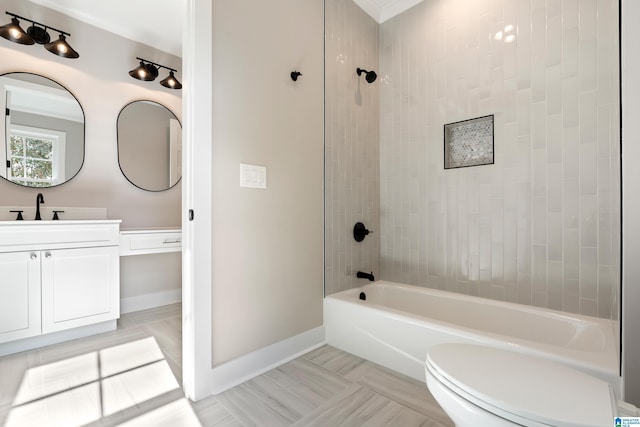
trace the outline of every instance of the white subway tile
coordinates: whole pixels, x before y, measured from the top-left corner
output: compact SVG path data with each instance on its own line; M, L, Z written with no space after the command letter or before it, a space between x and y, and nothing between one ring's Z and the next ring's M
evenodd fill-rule
M525 183L529 184L531 181L531 144L529 135L523 135L518 137L517 148L517 183Z
M558 164L562 163L563 135L562 117L561 114L547 116L547 134L546 138L547 142L547 160L549 164Z
M597 0L579 0L578 4L579 12L579 24L580 40L591 41L596 41L597 15Z
M597 200L595 195L591 195L587 196L581 196L580 201L580 225L581 247L597 247L597 241L598 218L597 213Z
M578 178L579 174L579 127L572 127L570 128L565 128L563 134L563 171L564 179L573 179Z
M511 213L505 211L504 218L504 256L503 260L504 270L504 279L505 283L510 283L515 284L517 279L518 260L517 253L517 235L518 231L517 226L517 216L515 212Z
M547 198L534 198L533 201L532 226L532 241L533 245L547 245Z
M532 192L534 198L546 198L547 194L547 171L546 150L542 149L534 149L532 152Z
M580 195L594 195L597 193L598 167L597 151L596 144L592 143L582 144L579 147L579 164L580 186Z
M563 78L562 85L563 109L563 125L565 128L574 127L578 127L580 123L579 118L580 107L579 100L579 80L577 76Z
M532 289L534 293L538 292L546 294L547 290L547 248L543 245L535 245L534 243L532 255L533 268L532 279Z
M611 114L611 105L598 105L597 128L598 157L608 159L611 155L611 134L613 126L617 129L618 124L616 124Z
M563 287L563 301L562 310L573 313L579 313L579 283L578 279L569 279L565 277Z
M531 13L531 76L532 98L533 102L538 102L543 101L545 96L546 74L546 54L547 49L546 45L547 29L546 15L544 1L540 0L532 0Z
M548 258L550 261L563 262L563 232L562 213L549 213L547 218L548 224Z
M548 308L558 310L562 310L563 294L563 271L562 262L558 261L548 261L547 266L548 271L547 282Z
M522 304L530 305L532 302L532 296L531 275L523 273L518 273L517 292L517 298L516 302Z
M563 232L563 251L564 273L564 279L579 279L579 263L580 255L579 236L578 229L572 228L565 228Z
M597 134L598 112L596 94L595 90L588 92L580 92L580 140L581 144L590 143L596 143Z
M550 115L562 114L562 65L553 65L546 68L546 94L547 114Z
M611 216L609 213L600 213L598 216L598 256L600 265L612 265L614 261L612 254L612 238L611 238L613 230ZM617 246L615 250L620 250Z
M531 189L530 184L522 183L517 185L517 247L518 269L518 273L531 274L531 230L532 224L531 193Z
M546 30L546 66L548 67L561 64L562 56L562 46L561 42L563 33L562 22L562 18L559 13L556 15L550 15L548 14L546 22L547 25ZM558 5L559 1L551 1L546 4L551 4Z
M563 212L564 216L564 228L570 228L577 229L579 226L579 193L576 191L566 191L565 189L564 196Z
M579 314L588 316L592 316L594 317L598 315L598 301L594 299L590 299L580 298L580 309Z
M595 37L592 39L582 39L582 28L581 28L579 44L579 69L580 91L585 92L592 91L597 89L597 66L596 41Z
M572 28L577 28L579 23L578 16L579 18L578 4L579 0L562 0L561 5L563 20L563 25L565 29Z
M596 248L582 248L580 256L580 298L597 299L597 282L598 276L597 253Z
M547 134L546 130L547 120L547 111L545 102L534 102L531 106L531 125L532 147L533 149L546 148L546 138Z
M579 69L579 42L578 27L567 27L566 20L563 22L562 57L562 75L564 79L577 76Z

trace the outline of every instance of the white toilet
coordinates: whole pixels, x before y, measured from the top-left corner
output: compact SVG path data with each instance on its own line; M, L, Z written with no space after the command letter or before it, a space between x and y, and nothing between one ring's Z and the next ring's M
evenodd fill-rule
M492 427L522 425L527 426L591 426L596 427L613 426L615 416L639 416L637 408L623 402L617 402L610 386L607 382L553 362L511 351L477 345L459 343L436 345L428 352L425 369L427 386L440 405L458 427Z

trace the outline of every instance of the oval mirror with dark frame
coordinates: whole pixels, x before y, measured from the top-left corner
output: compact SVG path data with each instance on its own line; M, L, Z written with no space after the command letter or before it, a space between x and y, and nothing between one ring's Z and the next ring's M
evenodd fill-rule
M51 187L63 184L77 175L84 163L85 143L85 118L83 109L73 94L62 85L49 78L35 74L23 72L16 72L0 75L0 103L7 114L0 124L0 177L16 184L28 187Z
M120 168L126 179L139 188L149 191L163 191L171 188L177 184L181 178L182 147L181 142L181 125L175 114L163 105L153 101L140 100L131 102L122 109L117 119L118 149L118 159Z

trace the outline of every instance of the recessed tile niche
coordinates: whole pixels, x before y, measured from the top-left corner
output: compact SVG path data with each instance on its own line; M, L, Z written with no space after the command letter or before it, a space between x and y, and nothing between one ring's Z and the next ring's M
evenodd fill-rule
M444 168L448 169L472 166L486 165L494 163L494 115L490 115L444 125Z

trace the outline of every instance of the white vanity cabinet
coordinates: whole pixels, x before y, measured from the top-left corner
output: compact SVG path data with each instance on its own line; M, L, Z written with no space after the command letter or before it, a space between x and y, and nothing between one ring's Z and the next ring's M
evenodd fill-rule
M119 251L117 246L107 246L45 251L41 256L42 288L42 332L47 333L119 318Z
M113 320L113 330L119 314L119 221L0 221L0 343L43 334L48 334Z

